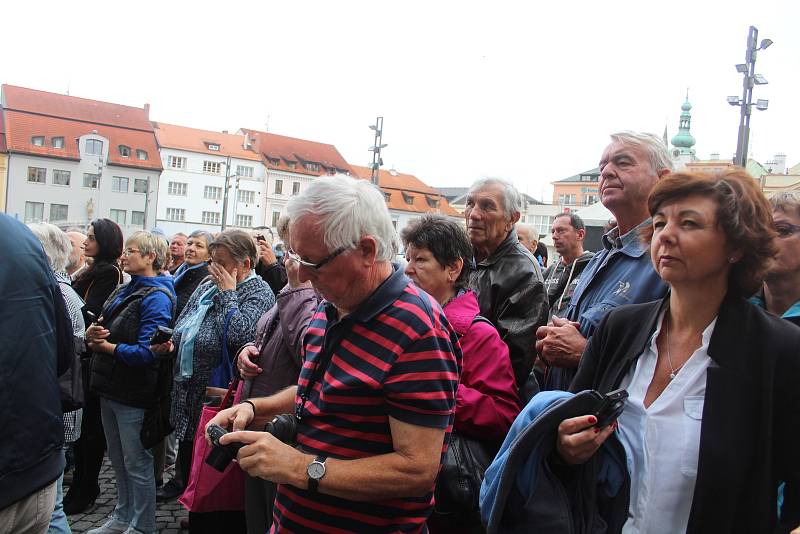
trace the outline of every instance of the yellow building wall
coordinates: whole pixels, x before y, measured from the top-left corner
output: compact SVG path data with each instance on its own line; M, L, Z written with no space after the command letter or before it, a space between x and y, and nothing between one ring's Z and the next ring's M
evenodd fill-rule
M0 153L0 212L5 213L7 188L7 184L8 178L7 179L8 158L7 154Z

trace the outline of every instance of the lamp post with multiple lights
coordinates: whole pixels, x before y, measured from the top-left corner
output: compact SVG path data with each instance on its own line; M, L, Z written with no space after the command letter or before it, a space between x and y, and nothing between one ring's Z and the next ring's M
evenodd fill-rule
M371 170L371 182L376 185L379 185L379 169L383 164L380 154L381 149L385 148L388 144L381 144L382 139L383 117L377 117L375 125L370 125L369 128L375 131L374 145L367 149L373 153L373 159L370 166Z
M743 74L743 94L741 99L737 96L728 96L727 100L730 106L740 106L740 123L738 132L737 147L734 164L745 167L747 160L747 153L749 141L751 111L752 111L752 94L754 85L767 85L767 80L761 75L755 73L755 65L758 51L768 48L773 42L769 39L764 39L757 46L758 29L751 25L748 36L745 63L736 65L736 71ZM755 105L756 109L762 111L768 109L768 99L758 99Z

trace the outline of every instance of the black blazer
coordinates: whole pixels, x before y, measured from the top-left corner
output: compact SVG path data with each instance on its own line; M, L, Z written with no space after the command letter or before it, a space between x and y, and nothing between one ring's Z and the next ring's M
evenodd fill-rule
M712 363L708 370L695 492L687 529L687 533L732 532L787 532L800 524L800 329L737 297L728 294L722 304L708 349ZM622 306L610 312L603 320L587 346L570 390L596 389L604 393L616 389L643 351L655 328L659 313L667 299L650 303ZM780 482L786 482L781 523L777 524L776 510L777 488Z

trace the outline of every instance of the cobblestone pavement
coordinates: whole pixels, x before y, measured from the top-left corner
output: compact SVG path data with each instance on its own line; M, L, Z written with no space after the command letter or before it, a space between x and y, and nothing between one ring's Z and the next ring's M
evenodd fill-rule
M103 464L99 478L99 483L101 492L94 505L85 512L68 516L68 521L73 533L80 534L103 525L112 512L116 503L116 489L113 470L107 456ZM180 527L180 519L188 516L188 511L176 500L165 503L156 503L156 518L157 532L165 534L178 534L183 532ZM168 469L164 476L165 481L169 480L173 475L172 469ZM65 482L64 493L66 493L68 487Z

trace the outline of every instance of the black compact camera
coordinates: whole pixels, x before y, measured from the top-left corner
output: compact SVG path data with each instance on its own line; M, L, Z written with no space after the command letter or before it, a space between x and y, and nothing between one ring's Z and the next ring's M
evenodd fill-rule
M624 410L625 402L628 397L628 393L623 389L619 389L604 395L597 393L600 398L596 409L594 413L597 419L596 428L604 428L618 418Z
M265 425L264 431L271 434L284 443L291 445L296 444L297 428L297 418L292 414L283 414L277 416Z
M168 342L171 338L173 334L173 329L166 327L162 326L158 326L157 330L153 335L150 340L150 346L154 345L161 344Z
M213 447L211 452L205 460L206 463L218 471L223 472L233 459L237 457L238 451L246 444L238 442L233 442L226 445L219 444L219 439L229 431L215 424L208 427L207 432Z

